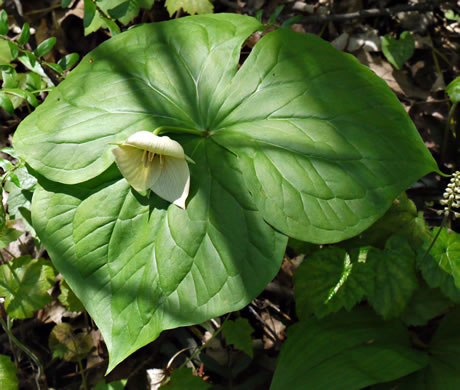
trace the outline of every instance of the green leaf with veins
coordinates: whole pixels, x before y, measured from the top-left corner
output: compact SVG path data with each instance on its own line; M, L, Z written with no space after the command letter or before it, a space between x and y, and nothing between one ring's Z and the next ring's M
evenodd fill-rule
M228 319L223 325L223 329L222 331L226 341L227 345L233 344L236 348L244 352L252 358L253 354L252 340L251 335L254 331L250 324L248 320L244 318L239 318L234 321Z
M34 312L42 308L51 301L51 297L47 292L53 285L55 281L55 272L50 262L43 259L34 259L33 261L29 255L14 259L11 263L0 265L0 296L5 297L5 307L6 311L12 318L21 319L32 317Z
M60 272L99 326L107 343L111 359L109 370L134 350L154 339L164 329L198 323L220 314L239 309L255 298L278 271L286 244L285 234L312 243L333 243L360 233L384 213L396 196L417 179L437 167L400 103L382 80L350 56L337 51L317 37L284 29L270 32L261 39L239 69L241 45L261 25L256 19L231 13L189 17L137 27L114 37L89 53L37 109L22 122L13 140L17 151L40 176L41 188L34 193L32 208L34 226ZM134 191L113 164L112 143L121 143L137 131L160 128L185 128L200 135L168 133L197 164L190 164L191 186L185 212L152 194L147 199Z
M166 0L165 5L169 13L170 17L176 12L182 9L186 12L191 15L196 14L203 14L212 13L214 8L212 3L208 0Z
M389 388L396 390L409 390L413 389L422 390L457 390L460 382L460 361L458 357L460 353L460 338L458 330L458 325L460 322L460 309L456 308L442 319L437 330L431 340L426 347L427 356L429 357L429 364L424 368L400 380L393 382Z
M51 332L49 338L49 345L50 349L53 353L53 358L61 358L66 361L77 362L87 357L87 356L93 347L93 342L91 336L85 333L75 333L71 324L62 322L62 323L56 325Z
M404 311L418 285L415 269L415 254L407 240L403 236L393 235L387 242L384 250L380 250L375 248L370 249L367 258L368 263L374 267L375 277L373 288L368 297L368 301L376 311L386 319L397 317Z
M423 283L413 294L411 299L405 310L401 316L402 320L409 326L421 326L426 325L428 321L447 312L452 303L449 299L445 297L439 289L435 289L429 288L427 284Z
M446 272L452 275L455 281L456 286L460 289L460 234L443 227L440 233L430 252L431 256L435 259L436 263ZM433 232L433 236L436 236L437 231L441 228L435 228Z
M366 263L367 250L363 248L361 255L356 259L352 259L346 251L337 247L329 247L315 252L306 258L295 273L295 284L296 306L297 315L302 318L307 318L312 311L319 319L344 307L349 311L372 289L371 285L374 279L373 268Z
M16 390L19 388L19 384L17 376L17 369L15 365L12 361L10 357L5 355L0 355L0 388L3 390Z
M311 316L291 326L288 330L287 341L283 344L270 390L302 390L306 389L349 390L363 389L373 384L392 380L416 371L427 365L429 357L424 353L411 348L408 331L398 320L390 321L383 321L368 308L361 307L349 312L342 311L319 320Z

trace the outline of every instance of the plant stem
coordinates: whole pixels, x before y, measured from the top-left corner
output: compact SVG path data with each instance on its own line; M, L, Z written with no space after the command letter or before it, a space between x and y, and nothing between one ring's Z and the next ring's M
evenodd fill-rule
M222 330L223 326L230 316L231 313L228 313L223 322L221 325L211 337L211 338L204 343L201 347L191 354L191 355L179 368L185 367L188 363L208 345L210 341L214 339Z
M447 148L449 137L450 129L451 129L453 137L456 138L455 127L454 129L453 123L451 127L451 122L453 118L455 110L457 106L458 102L455 102L451 107L448 114L446 127L445 129L442 147L441 157L441 161L442 163L446 160Z
M184 133L198 135L202 136L206 135L206 132L204 131L194 129L166 126L161 126L154 130L153 134L155 135L159 135L161 133L166 133L170 132L175 133Z
M44 372L42 365L37 356L28 348L20 341L15 337L11 331L6 325L2 317L0 315L0 323L3 329L8 336L11 341L21 350L34 362L38 369L37 375L35 377L36 384L38 389L40 390L40 384L39 382Z
M84 372L83 365L81 359L79 359L78 362L81 375L82 379L82 385L84 390L88 390L87 384L86 381L86 377Z

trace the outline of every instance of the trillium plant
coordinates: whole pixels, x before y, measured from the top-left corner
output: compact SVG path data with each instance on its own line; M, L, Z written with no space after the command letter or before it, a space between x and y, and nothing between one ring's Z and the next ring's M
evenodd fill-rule
M359 234L384 214L395 198L411 184L437 167L401 104L385 83L353 57L338 51L320 38L281 28L264 35L241 65L240 51L249 36L264 27L254 18L231 13L188 17L139 26L112 38L91 52L20 126L12 142L39 181L32 202L32 223L56 266L103 333L110 355L109 371L134 351L155 339L163 330L202 322L225 313L241 309L255 298L278 272L289 237L317 244L335 243Z

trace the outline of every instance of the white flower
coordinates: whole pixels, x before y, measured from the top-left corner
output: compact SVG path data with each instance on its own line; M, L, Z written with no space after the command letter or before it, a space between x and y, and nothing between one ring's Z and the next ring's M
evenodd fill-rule
M159 136L147 131L140 131L132 135L124 142L112 150L117 165L121 173L132 187L139 192L143 192L150 189L160 197L185 209L185 202L189 192L190 182L190 174L184 151L180 144L166 136Z

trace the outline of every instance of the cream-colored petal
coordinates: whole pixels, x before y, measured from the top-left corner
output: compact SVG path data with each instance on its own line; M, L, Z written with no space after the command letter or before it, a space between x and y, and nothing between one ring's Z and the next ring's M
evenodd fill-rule
M160 176L161 170L158 157L156 158L150 163L145 166L144 161L144 151L133 146L121 145L111 150L115 156L115 161L122 175L135 190L139 192L143 192L152 187Z
M173 157L180 159L185 159L184 151L181 145L177 142L173 140L166 136L157 136L150 132L146 131L141 131L133 134L125 141L124 145L128 145L132 146L158 154Z
M185 210L185 202L189 193L190 181L190 174L187 162L183 159L180 159L168 157L164 157L160 176L151 188L153 192L162 198L177 205Z

